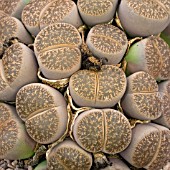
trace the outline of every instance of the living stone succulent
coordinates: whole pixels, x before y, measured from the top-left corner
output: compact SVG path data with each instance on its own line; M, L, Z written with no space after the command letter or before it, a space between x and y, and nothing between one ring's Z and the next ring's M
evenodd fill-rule
M121 101L121 105L126 115L130 116L130 117L142 120L152 120L156 119L161 116L161 103L158 91L158 86L154 78L147 73L142 71L134 73L127 78L127 88L125 94L122 99Z
M161 32L166 28L170 21L170 1L168 0L121 0L120 4L118 8L118 15L122 25L125 30L131 37L140 36L146 37L146 36L159 34Z
M161 117L157 118L159 119L154 120L154 122L162 125L168 128L170 128L170 80L166 81L165 81L158 84L159 88L159 90L161 98L162 106L163 108Z
M49 79L60 79L64 78L69 77L75 72L80 69L81 65L81 53L79 48L82 42L80 35L78 31L75 27L70 24L66 23L57 23L49 26L43 29L37 36L34 43L34 49L40 68L40 69L45 77Z
M130 168L128 168L128 166L120 159L116 158L112 158L109 160L111 163L111 165L106 167L107 168L100 169L103 170L130 170Z
M39 25L39 18L41 11L48 3L52 1L52 0L34 0L32 1L25 6L22 12L21 19L23 23L27 29L32 35L36 36L40 30Z
M37 82L37 69L38 71L36 59L32 50L31 50L25 45L21 43L15 43L7 49L3 55L2 59L0 61L0 100L5 101L15 101L16 94L19 89L23 86L30 83Z
M84 22L89 26L93 26L97 24L104 23L106 23L112 20L116 10L116 8L118 4L118 0L84 0L78 0L77 5L79 12Z
M115 104L119 102L121 98L124 94L126 87L126 77L122 69L112 65L103 65L101 69L101 71L97 72L89 70L80 70L73 74L70 79L69 84L70 93L75 103L79 106L83 106L101 108L105 108L114 106Z
M146 166L144 167L147 169L156 170L154 169L159 169L164 166L169 162L170 162L170 151L169 153L170 149L170 130L164 127L165 126L160 126L156 124L153 124L151 125L158 129L159 129L161 135L160 144L159 142L160 146L159 144L160 147L156 157Z
M72 1L68 0L40 0L38 1L31 1L24 9L22 13L22 21L26 27L32 35L36 36L41 29L45 27L51 25L49 24L54 24L60 22L69 23L73 25L78 28L78 27L82 25L82 22L80 17L78 11L76 4Z
M90 169L92 165L92 155L85 151L74 142L68 139L66 140L54 147L48 155L47 158L47 168L50 170L56 170L60 169L67 170L65 169L74 170L90 170Z
M77 28L84 24L82 22L78 12L77 6L73 1L67 0L55 0L46 5L43 9L40 14L40 29L41 29L52 24L60 22L68 23L76 27Z
M33 41L32 37L29 34L23 25L21 21L16 18L12 17L5 17L0 20L0 40L4 42L5 41L7 41L14 37L16 37L23 43L27 44L31 44Z
M107 60L106 64L117 64L120 62L124 55L126 51L128 45L128 41L125 33L118 28L112 25L108 24L98 24L100 25L95 25L95 26L91 28L88 34L86 42L88 46L88 47L93 54L95 56L101 58L106 58Z
M23 123L16 113L16 108L8 104L0 103L0 159L7 159L11 160L18 159L25 159L31 157L34 153L35 144L36 144L29 136L26 131Z
M20 89L17 94L16 99L16 109L19 116L25 123L26 129L29 135L37 142L43 144L48 144L53 142L57 140L63 135L66 130L67 125L68 117L66 106L66 102L62 94L56 90L51 87L48 86L40 83L33 83L25 86Z
M169 43L170 7L170 0L0 0L0 122L0 170L9 168L17 170L21 169L50 170L90 170L104 168L108 170L118 169L123 170L135 169L160 170L170 162L170 117L170 99L169 95L170 67L170 48L165 42ZM118 156L120 160L112 158ZM54 88L60 89L61 93Z
M114 154L118 153L122 151L130 144L131 140L131 128L130 124L128 120L123 114L118 111L111 109L91 109L93 110L86 111L80 114L77 118L74 123L73 130L73 135L75 140L81 147L89 152L96 153L103 151L102 152L110 154Z
M138 168L142 168L142 167L149 170L159 170L165 166L170 159L170 131L169 129L159 125L151 123L147 124L138 124L132 131L132 140L130 144L127 149L120 153L122 157L132 165Z
M155 78L155 79L160 80L165 80L170 79L170 49L166 42L164 40L157 36L151 36L149 37L144 39L138 42L133 45L132 46L129 51L125 58L128 64L127 65L127 72L132 73L139 71L143 71L147 72Z
M4 11L5 13L11 16L15 17L19 19L21 18L21 14L23 9L29 1L30 0L1 0L0 6L0 10Z

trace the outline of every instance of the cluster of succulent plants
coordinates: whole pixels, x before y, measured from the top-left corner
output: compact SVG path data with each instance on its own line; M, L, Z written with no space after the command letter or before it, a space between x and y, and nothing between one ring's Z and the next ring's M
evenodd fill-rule
M164 0L48 0L0 0L0 7L0 127L0 160L3 166L0 165L0 170L4 170L8 167L17 170L20 159L24 164L21 169L28 167L37 170L91 170L95 169L116 170L144 169L151 170L161 170L170 163L170 41L170 0ZM12 164L6 165L5 160Z

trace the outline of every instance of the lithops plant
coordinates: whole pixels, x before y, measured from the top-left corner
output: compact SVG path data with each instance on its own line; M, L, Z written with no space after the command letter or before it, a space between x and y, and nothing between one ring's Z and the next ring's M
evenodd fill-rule
M97 72L89 70L80 70L73 74L70 79L69 84L70 93L75 103L79 106L84 106L100 108L112 107L113 106L117 103L119 102L125 91L126 87L126 77L122 69L112 65L102 65L101 70Z
M21 19L27 29L32 35L36 36L40 30L39 23L39 17L42 10L48 3L52 1L52 0L33 0L27 4L24 8L22 12Z
M161 38L163 38L168 44L170 47L170 23L166 28L161 34L161 36L160 34Z
M84 0L78 0L77 4L79 12L84 22L89 26L93 26L97 24L104 23L106 23L112 20L116 10L116 8L118 4L118 0Z
M142 71L141 72L137 72L127 77L127 88L125 93L121 101L121 105L126 115L130 116L130 117L142 120L152 120L156 119L161 116L161 104L159 95L158 90L158 86L154 78L147 73Z
M33 1L28 4L24 9L22 13L22 20L24 24L29 31L29 32L35 36L37 35L39 31L45 27L51 25L49 24L54 24L60 22L69 23L73 25L77 28L82 25L82 22L78 12L77 6L73 1L67 0L46 0L40 0L38 1Z
M48 144L53 142L57 140L63 135L66 130L67 126L68 116L66 106L66 102L62 94L56 90L51 87L48 86L40 83L33 83L25 86L20 89L17 94L16 99L16 106L17 112L19 116L25 123L26 129L29 135L37 142L43 144Z
M67 170L65 169L74 170L90 170L90 169L92 165L92 155L85 151L74 142L69 139L68 139L64 141L55 146L48 155L47 158L47 166L48 170L60 169Z
M165 166L170 159L170 130L167 128L152 123L149 124L138 124L132 131L132 140L130 144L127 149L120 153L122 157L126 160L132 165L138 168L142 168L142 167L149 170L159 170Z
M69 23L77 28L81 26L83 24L79 15L78 11L77 6L73 1L67 0L55 0L46 5L43 9L40 14L40 29L41 29L51 24L57 23L60 22Z
M151 75L156 79L159 80L163 80L170 79L170 48L166 42L164 40L157 36L151 36L149 37L144 39L132 45L128 53L125 58L128 64L127 67L127 72L132 73L139 71L143 71L147 72Z
M73 130L73 135L75 140L81 147L89 152L95 153L102 152L110 154L114 154L118 153L122 151L128 146L131 141L131 128L130 124L128 120L123 114L118 111L111 109L91 109L91 110L81 113L76 119L74 123Z
M159 88L160 96L161 96L162 108L162 113L161 117L160 117L157 119L153 121L155 122L162 125L167 127L170 128L170 79L169 81L165 81L158 84Z
M124 55L126 51L128 43L128 41L125 33L118 28L112 25L106 24L101 24L93 26L88 34L86 42L88 47L90 50L94 55L95 56L101 58L106 58L107 60L106 64L117 64L120 62Z
M0 40L4 42L5 40L7 41L14 37L19 39L22 43L29 44L31 44L33 41L32 37L29 34L21 22L21 21L16 18L12 17L5 17L1 19L0 26Z
M0 103L0 159L7 159L12 160L21 159L25 159L31 157L34 153L35 144L36 144L29 136L26 131L23 123L16 113L16 109L13 106L2 103Z
M119 6L118 11L118 15L122 25L125 30L129 35L133 37L138 36L143 36L143 37L151 35L155 35L160 33L166 28L170 21L170 4L169 0L156 0L158 1L152 0L140 0L142 1L136 0L122 0Z
M111 165L106 167L107 168L100 169L103 170L130 170L130 168L120 159L116 158L112 158L108 160L111 162Z
M75 27L70 24L66 23L57 23L49 26L43 29L37 36L34 43L34 49L38 62L40 69L45 77L49 79L60 79L64 78L69 77L75 72L80 69L81 65L81 53L79 48L82 42L81 37L78 31Z
M21 18L21 14L23 9L30 0L1 0L0 6L0 10L4 11L5 13L11 16L15 17L19 19Z
M170 151L169 153L170 149L170 130L166 128L163 126L162 126L155 124L152 123L151 125L158 129L160 133L160 141L159 145L160 143L159 151L158 151L156 156L155 159L154 159L146 166L144 167L147 169L155 170L156 169L160 169L164 166L167 165L168 162L170 162Z
M37 64L36 59L32 50L31 50L25 45L21 43L15 43L7 49L3 55L2 59L0 61L0 100L5 101L15 101L16 94L19 89L23 86L30 83L37 82L37 72L38 68Z

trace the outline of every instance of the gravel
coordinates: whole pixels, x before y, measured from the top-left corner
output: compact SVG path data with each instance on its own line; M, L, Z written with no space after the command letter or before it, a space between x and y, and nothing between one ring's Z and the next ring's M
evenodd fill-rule
M5 160L0 160L0 170L33 170L33 168L34 167L30 166L25 165L24 160L14 160L14 161L3 159Z

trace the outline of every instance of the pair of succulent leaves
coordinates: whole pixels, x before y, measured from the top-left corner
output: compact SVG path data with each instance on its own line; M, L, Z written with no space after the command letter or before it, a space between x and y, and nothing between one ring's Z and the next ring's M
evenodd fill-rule
M36 117L36 112L33 111L33 114L29 117L28 118L28 126L27 126L29 129L29 125L33 127L39 119L36 120L37 116ZM110 70L112 69L110 68L115 69L115 68L118 69L120 71L117 67L111 66L104 66L107 71L106 67L107 68L108 67L109 68L110 67L109 71ZM35 90L37 93L37 89L36 91L35 89L26 93L31 94L35 94ZM34 120L32 126L30 122L32 121L29 122L29 120L33 120L35 117L35 122ZM25 98L26 97L21 97L21 99ZM41 92L41 95L45 93ZM45 118L43 118L41 119L45 120ZM143 73L144 75L147 73ZM41 98L43 98L42 95ZM41 103L46 103L44 102L43 102ZM48 121L47 124L49 124ZM49 100L49 95L48 98ZM38 124L37 127L39 126ZM139 77L141 77L140 75ZM145 86L144 88L146 88ZM30 100L32 100L31 98ZM35 101L34 103L36 103Z
M115 69L119 70L118 72L121 72L118 68L116 68L114 66L112 67L112 66L104 66L103 68L106 68L106 72L107 72L107 67L109 68L110 67L110 71L112 69L114 70ZM118 78L118 80L124 80L122 78ZM122 94L119 96L120 99L122 97ZM115 79L114 81L117 81L117 79ZM75 99L76 102L76 97L73 98ZM115 85L118 85L114 82ZM119 86L122 83L118 84ZM124 75L121 76L125 77ZM94 77L96 77L96 75ZM99 78L100 76L98 76ZM74 95L72 95L73 97ZM115 103L117 103L116 101ZM81 95L80 96L81 97ZM82 100L82 101L84 101ZM109 69L108 69L109 70ZM112 71L111 71L112 72ZM101 74L102 75L102 74ZM101 76L102 77L102 76ZM99 84L99 83L98 83ZM125 84L125 83L124 83ZM74 87L73 87L74 88ZM96 90L95 90L96 91ZM112 91L112 90L111 91ZM120 90L121 91L121 90ZM105 96L105 95L104 95ZM114 96L114 95L113 96ZM95 99L96 100L96 99Z
M37 76L38 66L36 59L32 50L29 49L26 45L33 43L33 39L29 33L27 31L21 22L21 21L16 18L8 16L7 14L4 14L1 10L0 15L0 20L1 18L0 27L1 29L0 34L0 45L1 43L0 55L2 55L1 64L0 68L1 72L0 76L1 82L0 100L5 101L15 101L17 91L23 86L30 83L37 82L38 82ZM17 43L18 39L20 41ZM21 42L23 43L18 43Z
M65 100L59 100L62 98L60 93L56 91L50 87L45 85L39 84L32 84L24 87L18 92L17 99L17 110L20 115L20 116L25 122L26 127L28 132L33 139L34 137L34 140L40 140L37 142L43 142L43 137L47 139L55 132L53 132L49 133L50 130L54 130L54 128L56 132L57 125L60 115L61 114L58 114L58 118L56 117L57 111L57 110L62 111L62 125L63 123L67 118L65 120L63 119L64 115L64 110L66 110L66 105L64 101ZM86 122L88 119L90 123L94 119L89 117L89 120L88 118L83 120L83 119L79 118L81 123L85 125L86 123L83 123L83 121ZM97 123L101 125L100 129L101 128L103 124L107 124L102 121L101 121ZM75 131L78 131L77 129L81 129L78 134L81 135L82 129L81 125L80 128L75 129ZM87 140L85 135L85 139L79 141L78 143L83 146L82 141L86 139ZM52 120L55 119L54 124L50 124L49 120ZM47 92L47 88L51 93L52 97L49 96ZM152 87L148 89L150 89L154 88L153 84L152 84L148 87ZM41 136L37 136L41 134L41 131L43 131L43 135ZM37 98L37 92L39 92L39 98ZM24 98L28 101L27 102L23 101L23 97ZM57 102L58 106L57 108L56 109L56 104L53 103ZM132 85L130 88L134 90ZM134 88L137 87L142 88L139 86L135 86ZM83 117L83 113L79 116ZM97 118L97 114L93 117ZM112 127L117 127L115 126L109 125ZM36 110L40 107L39 111ZM136 80L137 83L140 80ZM122 133L123 136L126 133ZM87 149L86 145L85 147L84 145L85 149ZM119 114L122 116L123 116L121 113ZM114 115L118 115L118 114L112 114ZM59 105L60 105L62 106L60 108ZM84 114L89 114L87 113L89 112L85 113ZM75 133L74 131L75 135L76 137L76 132ZM142 87L145 89L146 87ZM53 102L53 98L54 96L54 100ZM98 112L102 115L102 113ZM87 130L88 132L88 128L87 126ZM65 130L64 128L63 133ZM95 135L91 135L94 136L95 138ZM148 73L147 76L149 76ZM48 100L51 99L51 101ZM107 127L104 128L107 129ZM61 132L61 130L58 131ZM137 76L140 77L142 76ZM45 108L42 107L44 106ZM91 113L90 116L92 115ZM105 119L107 118L102 118ZM113 135L108 135L111 136ZM52 139L55 140L57 139Z
M107 57L106 57L109 61L108 63L113 63L115 64L119 62L123 56L125 51L127 47L127 40L125 36L124 34L123 36L123 32L119 31L114 28L110 27L110 29L106 27L106 28L102 28L97 27L95 30L90 32L94 32L89 34L89 39L87 39L87 45L88 43L91 51L92 49L93 54L99 57L102 57L108 55ZM92 34L96 32L100 32L104 29L104 31L106 31L103 36L109 37L110 35L106 35L107 33L106 32L111 32L111 34L114 37L112 41L116 40L117 43L115 43L115 48L116 49L112 49L113 47L107 47L108 39L106 41L106 46L102 46L102 44L100 48L96 43L95 45L96 40L98 43L101 37L96 38L96 36L98 36L98 34L96 35ZM65 50L67 55L69 54L67 53L72 54L72 53L77 57L75 58L79 61L76 61L80 63L80 55L78 50L73 50L69 53L68 49L66 50ZM74 71L79 68L80 68L80 64L76 63L74 69L72 68ZM111 49L113 50L114 54L114 57L110 57L113 55L113 53L109 54L107 54L109 49L110 52L111 50ZM52 54L50 53L54 53L51 50L50 52L46 52L46 56ZM116 36L118 34L122 35L120 39L118 38L117 40ZM61 49L59 49L55 52L61 53ZM116 35L113 35L113 32L118 32L114 34ZM44 70L45 77L47 75ZM49 77L50 78L51 76L48 75L47 78ZM104 51L104 53L101 53L101 51ZM67 69L69 69L68 66L67 67L66 65ZM116 53L121 53L121 55L119 54ZM117 50L116 52L115 54L115 50ZM54 77L55 76L52 76L53 79ZM111 61L109 60L113 60L114 61ZM50 69L54 69L54 66L53 68ZM61 78L59 77L57 77L57 78ZM80 45L79 43L78 46ZM68 76L70 75L65 75ZM33 5L32 3L31 5ZM19 37L18 35L17 37ZM92 44L93 42L93 46ZM100 44L99 42L98 44ZM46 67L48 67L47 65ZM55 78L56 80L56 76ZM63 53L63 50L62 51ZM43 68L42 69L43 71Z
M129 0L122 0L118 6L118 0L103 0L105 1L98 0L94 0L90 1L86 0L78 0L77 5L72 1L64 0L66 1L53 1L49 0L47 1L43 0L39 1L32 1L28 4L24 3L24 1L20 1L16 0L12 5L4 0L1 4L0 9L3 10L10 15L21 18L24 24L31 33L31 34L36 35L40 31L39 27L42 28L45 26L58 22L67 22L77 27L81 25L82 23L80 16L85 24L89 26L93 26L97 24L109 22L114 16L117 10L122 26L129 35L133 36L146 36L158 34L166 28L169 23L169 12L170 6L168 0L164 1L160 0L155 1L151 0L144 0L140 1L136 0L135 1ZM78 10L80 14L79 17ZM22 11L22 16L20 15Z
M169 136L170 134L168 129L162 126L154 124L145 124L141 125L137 125L133 130L132 140L129 146L126 150L121 153L122 156L133 165L137 167L143 167L152 169L156 169L166 164L169 158ZM12 106L8 106L5 104L1 104L1 110L4 111L5 115L2 115L1 119L3 131L8 134L8 140L2 135L4 146L0 151L8 152L11 148L10 154L6 154L8 155L8 159L13 159L12 156L23 156L24 153L25 158L30 156L34 153L29 151L35 147L35 142L29 138L24 131L23 125L20 119L16 118L17 115L13 114L15 110ZM61 167L65 169L69 168L74 169L76 166L79 169L90 169L92 162L92 158L90 154L86 152L81 148L74 142L70 140L65 140L65 141L54 147L48 155L47 158L48 167L52 169ZM97 119L98 117L94 114L111 113L107 116L106 120L112 120L108 119L112 114L112 118L120 117L116 120L118 124L122 121L128 125L127 120L122 114L117 111L116 112L111 109L106 109L102 111L96 109L94 110L88 111L81 114L76 121L78 121L77 126L81 126L88 120L93 122L93 115ZM113 126L110 130L109 125L109 121L106 121L106 127L107 131L112 130ZM81 137L79 143L84 142L87 146L87 142ZM147 153L150 153L146 158L144 150L145 147ZM124 134L129 135L125 132L121 137L125 137ZM19 142L19 138L25 140ZM120 145L119 141L115 142ZM81 134L80 130L77 134ZM108 140L109 144L112 140ZM124 131L128 130L125 127ZM25 141L29 142L26 145ZM23 153L19 153L20 150ZM20 146L22 142L22 147ZM82 129L85 130L85 127ZM124 138L125 143L127 144ZM117 128L119 128L116 124ZM79 129L75 127L77 130ZM94 138L92 142L94 142ZM96 132L99 133L99 131Z
M104 107L110 107L115 105L122 97L125 91L126 85L125 75L120 69L110 66L102 66L101 72L93 72L86 70L81 70L71 76L70 83L70 91L72 96L74 100L79 106ZM169 48L165 42L158 37L150 37L143 40L135 45L138 48L133 47L130 50L126 58L128 62L128 70L133 73L140 70L143 70L150 73L154 78L158 78L164 80L169 79L169 62L170 52ZM44 75L51 78L56 78L56 72L51 68L54 62L56 57L57 53L53 53L60 49L61 43L63 41L67 43L72 39L69 39L67 35L65 40L60 37L58 40L52 39L50 35L47 42L45 37L47 31L53 37L60 35L68 34L62 28L62 34L60 28L68 26L68 29L73 30L73 28L69 28L69 24L58 23L58 24L49 26L40 32L36 38L35 43L35 52L40 66ZM103 35L107 37L111 37L122 45L121 46L123 47L123 43L127 41L123 33L112 25L104 24L106 25L98 25L93 27L89 33L87 39L87 43L92 52L100 57L107 56L100 51L105 50L112 49L113 44L109 46L106 39L106 47L101 43ZM143 92L149 92L150 90L145 87L148 82L153 82L155 89L150 92L155 94L147 95L134 95L133 100L138 101L151 101L147 103L141 102L141 108L136 111L136 109L130 110L125 106L128 113L132 112L142 112L142 115L146 110L146 114L150 114L150 116L143 117L134 115L132 116L141 119L155 119L160 116L159 105L153 108L159 100L157 95L158 89L156 82L153 78L148 75L144 73L136 73L143 76L140 77L147 77L146 83L144 88L146 88ZM126 42L123 48L119 47L117 48L122 50L117 53L122 57L125 52L126 48ZM81 43L78 35L74 28L74 32L77 37L71 42L75 45L77 41L78 42ZM111 63L117 59L111 56L114 54L111 54L106 57ZM141 111L145 104L148 106L145 110ZM56 63L55 67L59 68L57 61ZM161 64L157 64L157 60L161 62ZM154 111L150 112L151 106ZM145 46L143 49L143 42L145 42ZM48 56L52 57L47 61ZM40 45L43 41L45 45ZM66 47L61 47L62 51ZM139 93L143 90L141 89L137 92ZM50 31L56 29L56 32ZM123 36L117 37L118 34ZM150 57L154 55L155 58ZM136 77L137 81L140 79ZM113 53L115 50L113 47ZM61 75L61 72L57 74ZM142 51L141 54L138 52ZM77 47L79 45L77 42ZM53 54L54 58L53 56L49 54ZM158 66L160 68L157 70ZM151 114L156 114L152 116ZM139 64L140 68L138 69ZM69 72L71 74L70 69Z
M41 70L44 76L49 79L59 79L68 77L81 68L81 55L80 51L81 50L82 41L78 32L74 27L68 24L59 23L45 28L39 33L35 40L35 53ZM132 73L139 71L143 71L147 72L152 75L155 79L160 80L166 80L170 78L169 68L170 64L169 60L170 56L170 50L167 44L160 38L156 36L151 36L140 41L134 44L130 49L125 58L128 63L127 68L127 72ZM102 25L97 25L92 28L91 29L87 36L86 43L89 49L93 55L100 59L106 59L105 64L112 64L116 65L121 61L126 51L128 45L128 41L126 36L124 32L112 25L106 24L100 24Z
M22 120L25 121L25 126L28 133L36 142L46 144L53 142L63 135L66 130L67 122L68 117L67 116L66 103L63 96L56 90L44 84L35 83L27 85L20 89L18 93L17 92L16 105L17 113ZM14 132L9 128L5 126L6 122L11 121L15 122L19 121L23 125L20 119L16 121L17 117L16 112L14 114L14 107L12 111L12 106L7 106L4 104L1 106L5 105L10 113L14 117L7 116L9 120L2 124L2 128L6 129L6 133L9 134L9 142L7 139L5 142L3 132L2 135L2 143L6 144L6 148L3 154L4 158L11 159L18 157L20 160L22 155L22 159L26 157L23 156L24 155L19 153L16 146L20 144L22 136L20 126L22 125L15 126ZM75 150L76 154L80 154L82 160L86 159L87 163L84 165L90 167L92 163L92 157L87 153L78 147L77 144L74 144L76 148ZM122 114L117 111L110 109L111 114L118 121L121 117L129 130L128 132L129 134L128 139L130 143L131 132L130 125L127 119ZM98 123L101 124L100 131L103 131L103 122L104 120L102 114L105 114L99 109L100 118L101 117ZM24 136L25 139L30 139L32 143L32 148L35 147L35 142L28 137ZM75 147L69 148L72 144L68 148L68 154L70 149L73 155ZM66 149L61 149L61 155L67 151L67 147ZM92 120L89 116L93 115L87 112L88 115L86 117L87 119ZM124 147L128 145L126 140L124 138ZM90 112L94 112L93 116L97 115L96 110ZM15 132L15 136L10 135L10 132L13 133ZM75 161L73 164L69 166L74 166L75 163L80 163ZM105 140L103 135L101 141ZM117 150L122 150L122 144L120 148ZM27 144L29 148L30 140ZM126 129L122 130L122 135L124 135L123 131ZM84 158L84 153L85 155L87 158ZM75 159L78 157L71 157ZM51 157L49 162L52 161ZM118 114L114 114L115 111ZM94 127L92 124L92 130ZM50 155L54 155L51 152ZM21 149L20 147L20 150L25 151ZM10 157L7 156L10 155Z
M76 71L81 68L81 54L79 49L82 42L79 34L77 30L72 26L68 24L57 24L57 26L52 26L48 28L43 30L35 40L35 51L39 65L43 73L47 78L52 79L59 79L63 78L68 77ZM151 38L145 39L138 43L133 46L130 50L126 58L128 62L128 71L132 73L141 70L148 72L156 78L160 80L169 78L169 74L168 70L169 66L169 49L166 44L159 38L155 37ZM99 25L92 28L89 33L87 39L87 43L88 47L96 57L103 58L103 56L108 60L107 64L117 64L122 58L126 50L127 46L127 39L125 34L120 30L113 26L105 24L107 25ZM4 23L8 27L8 23L14 23L16 32L14 30L13 36L19 37L24 43L27 38L26 34L18 34L23 31L17 24L19 21L16 22L14 18L4 17ZM1 36L3 40L6 39L10 39L9 35L5 33L7 27L2 27L4 31ZM50 40L48 39L49 35L56 36L63 35L59 41L54 38ZM66 34L69 29L70 32L74 32L72 36L71 33ZM73 37L74 35L75 39L68 39L68 37ZM54 28L58 28L59 30L53 31ZM42 44L46 44L46 46L42 47ZM146 45L143 48L143 42ZM37 49L39 45L41 49ZM151 57L153 54L155 58ZM47 35L46 32L50 32ZM112 39L108 38L112 36ZM40 45L38 42L42 42ZM11 22L6 22L9 20ZM68 27L66 30L66 25ZM44 37L44 39L40 38Z
M41 22L49 25L55 22L66 22L71 24L77 27L81 25L80 15L85 25L92 26L103 23L108 23L114 16L117 10L122 26L129 35L133 37L138 36L142 36L144 37L158 34L164 30L168 26L169 22L169 12L170 6L168 1L164 1L142 0L143 1L122 0L118 6L118 0L104 0L106 1L98 0L94 0L90 1L86 0L79 0L77 3L77 7L73 2L65 1L59 1L47 2L43 1L37 2L34 1L26 6L24 10L22 15L24 24L29 28L31 33L31 26L34 28L40 24L41 27ZM39 6L39 9L33 10L34 6ZM28 16L29 11L33 11L31 15ZM28 18L31 18L29 23ZM48 19L52 17L52 20ZM81 14L79 15L77 11ZM37 14L39 16L36 18ZM39 17L41 19L39 22Z

